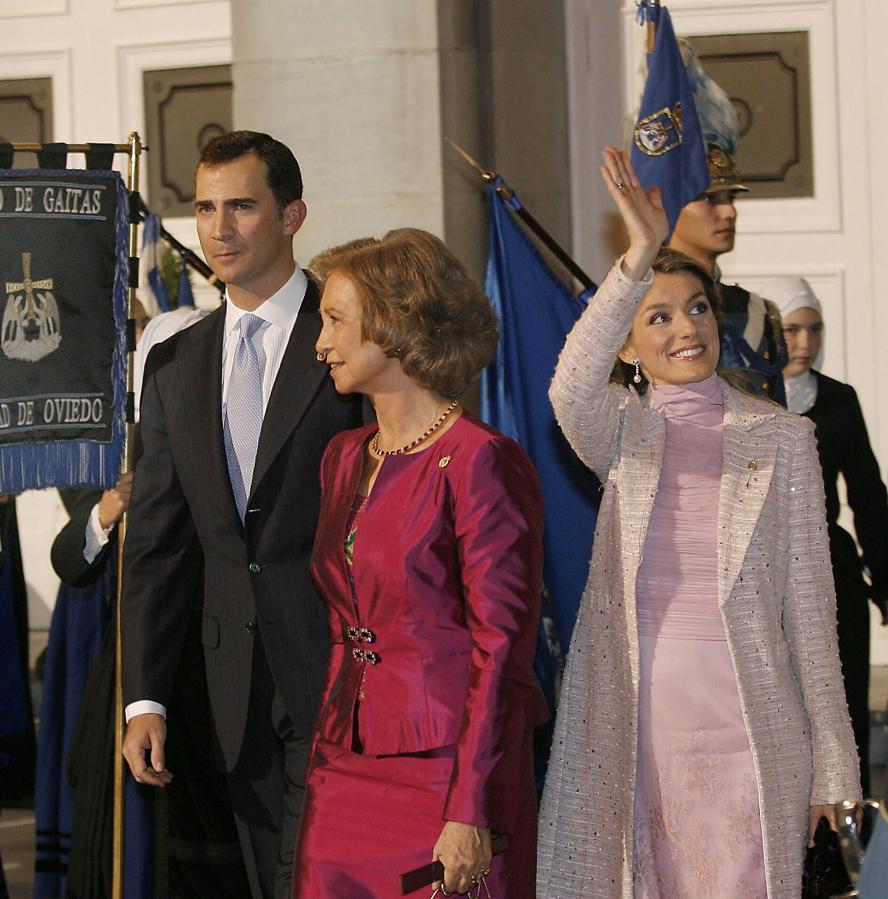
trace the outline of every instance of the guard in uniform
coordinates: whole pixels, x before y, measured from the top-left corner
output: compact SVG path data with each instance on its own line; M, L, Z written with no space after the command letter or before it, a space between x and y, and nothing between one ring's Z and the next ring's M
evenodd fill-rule
M779 312L774 304L738 285L724 283L717 262L719 256L733 250L737 212L734 201L737 195L750 190L742 181L733 158L739 133L739 124L735 110L725 92L707 75L687 41L680 40L681 49L694 97L703 137L706 143L710 185L703 194L682 209L668 245L685 253L699 262L716 279L723 301L724 320L721 331L721 366L741 373L753 390L785 405L782 371L787 362Z

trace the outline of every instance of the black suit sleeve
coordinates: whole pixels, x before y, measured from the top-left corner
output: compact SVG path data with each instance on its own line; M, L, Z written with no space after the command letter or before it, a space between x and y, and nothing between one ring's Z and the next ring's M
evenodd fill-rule
M845 417L845 438L841 472L846 483L848 503L853 513L855 532L863 553L864 562L870 570L874 593L880 596L888 596L888 492L881 478L878 463L871 448L863 415L855 391L849 385L842 404Z
M85 531L92 510L102 497L102 490L60 490L60 495L70 517L69 521L56 536L51 549L51 560L53 568L62 582L72 587L84 587L96 581L102 574L109 555L111 541L104 546L92 563L88 563L83 555L85 544Z
M135 473L124 553L124 580L122 622L124 666L124 702L151 700L167 705L188 625L193 599L199 589L202 560L187 502L177 478L167 430L166 412L158 384L158 370L164 361L155 348L148 360L142 397L140 426L142 451Z

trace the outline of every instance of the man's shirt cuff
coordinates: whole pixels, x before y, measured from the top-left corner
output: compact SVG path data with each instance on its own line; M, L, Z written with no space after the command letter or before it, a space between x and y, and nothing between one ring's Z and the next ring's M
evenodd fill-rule
M134 717L145 714L158 714L166 718L166 709L163 705L153 701L147 700L142 700L128 704L125 709L125 719L128 724Z
M92 564L95 559L107 543L114 525L106 529L102 527L99 517L99 504L97 503L91 511L85 530L85 543L83 551L83 557L88 564Z

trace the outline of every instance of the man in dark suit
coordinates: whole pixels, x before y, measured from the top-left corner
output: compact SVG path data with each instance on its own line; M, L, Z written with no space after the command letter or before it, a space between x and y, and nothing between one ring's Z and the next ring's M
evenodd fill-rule
M173 777L165 767L166 703L188 622L193 569L203 561L204 593L202 636L217 748L228 782L253 897L289 897L292 858L303 793L303 773L326 665L326 616L308 569L319 504L318 462L330 437L362 422L358 401L340 397L313 349L320 327L317 290L293 261L292 239L306 217L299 166L288 148L264 134L234 131L207 144L197 169L195 205L199 238L207 261L228 287L224 307L155 348L147 361L141 404L142 455L134 479L131 513L124 551L125 577L123 616L124 680L127 726L123 750L135 779L162 787Z

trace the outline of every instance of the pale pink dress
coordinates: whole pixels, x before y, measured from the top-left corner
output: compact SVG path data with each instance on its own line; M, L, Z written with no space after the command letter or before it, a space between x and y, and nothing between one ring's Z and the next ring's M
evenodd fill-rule
M635 820L634 899L681 899L685 897L739 897L755 899L767 897L756 776L717 596L717 518L722 465L723 404L716 375L686 387L653 386L650 402L665 419L665 447L659 485L637 579L637 609L640 651L638 760Z

